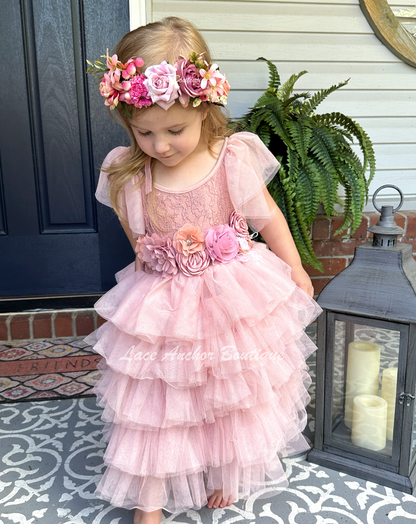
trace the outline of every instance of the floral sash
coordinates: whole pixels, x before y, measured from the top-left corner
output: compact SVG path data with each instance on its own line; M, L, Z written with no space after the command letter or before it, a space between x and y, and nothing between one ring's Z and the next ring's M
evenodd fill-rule
M139 259L144 265L145 271L165 277L173 276L179 271L188 276L200 275L211 265L222 263L228 263L235 259L246 262L254 252L250 254L251 246L251 239L256 237L259 233L249 234L245 218L233 210L230 215L228 224L222 224L209 228L204 234L199 227L188 223L183 226L175 233L173 240L166 236L162 237L155 233L138 238L135 250Z

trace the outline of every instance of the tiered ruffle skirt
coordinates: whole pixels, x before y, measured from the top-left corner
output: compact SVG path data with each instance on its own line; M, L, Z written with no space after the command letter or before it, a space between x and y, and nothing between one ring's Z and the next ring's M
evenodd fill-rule
M247 262L238 261L210 266L201 276L188 277L181 273L169 278L164 278L128 267L118 275L118 284L95 304L96 311L108 321L86 339L103 358L99 367L104 372L94 391L103 410L104 438L108 443L104 458L107 468L97 487L96 495L116 506L152 511L162 507L172 513L201 508L215 489L223 488L223 497L235 501L267 488L262 496L272 496L288 486L280 458L307 451L309 447L301 432L306 424L306 406L310 399L307 390L310 384L306 359L316 348L303 331L320 313L320 307L290 279L290 268L261 243L253 242L252 255Z

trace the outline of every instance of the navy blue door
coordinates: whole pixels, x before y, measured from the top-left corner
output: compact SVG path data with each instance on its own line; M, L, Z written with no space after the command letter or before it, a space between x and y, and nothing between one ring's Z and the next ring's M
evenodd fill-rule
M94 60L106 52L107 47L111 50L128 28L128 0L0 0L1 11L0 24L2 93L0 97L0 297L14 297L42 295L92 294L106 290L114 284L113 273L132 260L132 251L112 211L94 201L94 192L100 164L109 150L117 145L129 143L125 133L108 115L98 91L97 79L85 77L86 59Z

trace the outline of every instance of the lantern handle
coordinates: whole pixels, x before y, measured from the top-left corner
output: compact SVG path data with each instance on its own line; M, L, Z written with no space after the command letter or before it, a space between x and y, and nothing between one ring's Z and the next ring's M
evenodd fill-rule
M375 209L380 213L383 211L376 205L375 200L377 195L382 189L387 188L391 188L395 189L399 192L400 196L400 201L399 205L391 212L393 213L397 212L402 206L403 205L404 197L402 192L398 187L393 185L388 184L380 187L375 191L372 198L372 202Z

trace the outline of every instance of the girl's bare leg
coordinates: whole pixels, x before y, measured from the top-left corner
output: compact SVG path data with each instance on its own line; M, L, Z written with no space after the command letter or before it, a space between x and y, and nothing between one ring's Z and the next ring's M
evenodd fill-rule
M224 499L223 496L223 491L222 489L218 489L214 491L214 492L209 498L207 503L207 507L210 508L224 507L227 505L231 505L234 501L234 499L228 500Z
M137 508L136 508L134 516L134 524L160 524L162 516L162 508L151 512L146 512Z

